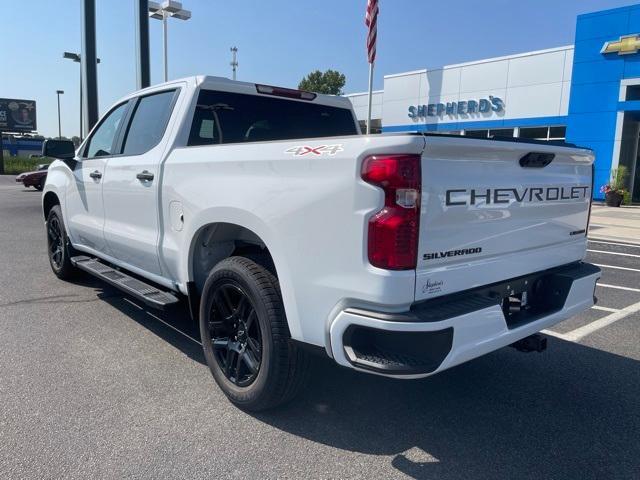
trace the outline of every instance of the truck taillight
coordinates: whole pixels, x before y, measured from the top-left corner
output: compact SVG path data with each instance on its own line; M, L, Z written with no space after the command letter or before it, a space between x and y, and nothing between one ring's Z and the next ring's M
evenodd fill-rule
M367 157L363 162L361 175L364 181L382 188L384 192L384 207L370 218L368 228L368 256L370 264L380 268L392 270L410 270L416 268L418 250L421 182L421 155L403 155L379 155Z

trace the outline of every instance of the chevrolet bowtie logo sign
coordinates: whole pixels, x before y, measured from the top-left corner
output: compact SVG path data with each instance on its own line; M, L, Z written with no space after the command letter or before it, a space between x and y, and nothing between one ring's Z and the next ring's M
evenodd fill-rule
M611 41L605 43L601 51L602 54L617 53L619 55L636 54L640 49L640 35L637 34L633 35L622 36L619 40Z

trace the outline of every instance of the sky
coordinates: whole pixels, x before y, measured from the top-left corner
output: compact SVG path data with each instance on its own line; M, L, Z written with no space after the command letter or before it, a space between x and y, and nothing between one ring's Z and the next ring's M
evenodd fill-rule
M367 91L368 73L365 46L366 28L364 24L365 0L183 0L183 7L193 11L189 21L169 20L168 32L169 79L205 74L231 77L230 46L238 47L238 80L294 87L311 70L337 69L347 76L346 93ZM633 4L640 0L379 0L378 43L373 89L382 89L384 75L572 44L574 40L576 15ZM0 97L30 99L37 101L39 133L48 136L58 135L56 89L65 90L61 100L62 135L70 137L79 133L79 65L61 57L64 51L80 52L81 45L81 0L0 0L3 21L0 69ZM96 0L97 53L101 61L98 67L99 108L101 115L119 98L136 89L134 12L134 0ZM151 84L162 83L162 42L161 21L150 19Z

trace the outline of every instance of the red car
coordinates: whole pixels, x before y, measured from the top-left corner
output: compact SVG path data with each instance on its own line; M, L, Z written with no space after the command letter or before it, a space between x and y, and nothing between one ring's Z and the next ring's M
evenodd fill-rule
M16 177L15 181L21 183L26 187L32 186L38 190L42 190L44 186L46 180L49 164L41 164L36 171L28 172L20 174Z

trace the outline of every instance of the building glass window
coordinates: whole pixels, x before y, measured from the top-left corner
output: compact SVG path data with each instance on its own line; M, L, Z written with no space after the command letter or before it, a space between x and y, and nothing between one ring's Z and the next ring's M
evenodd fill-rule
M520 128L520 133L519 137L522 138L527 139L544 140L548 140L548 133L549 127L528 127L524 128Z
M566 126L554 126L552 127L526 127L520 128L519 138L541 140L545 141L552 140L557 141L565 139L566 133Z
M495 129L489 130L489 137L506 137L510 138L514 136L514 131L511 127L510 129Z
M488 138L488 136L489 130L465 130L465 136L475 138Z
M460 135L460 131L429 131L431 132L427 132L431 135Z
M635 101L640 100L640 85L629 85L626 90L625 100L628 101Z
M558 127L550 127L549 132L549 140L564 140L566 137L566 127L562 126Z

